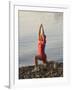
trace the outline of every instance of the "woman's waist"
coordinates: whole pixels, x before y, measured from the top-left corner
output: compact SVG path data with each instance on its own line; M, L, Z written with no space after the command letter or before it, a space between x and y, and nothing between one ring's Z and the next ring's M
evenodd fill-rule
M38 54L43 55L45 54L45 51L43 50L38 50Z
M46 57L46 54L44 53L38 53L37 55L42 57Z

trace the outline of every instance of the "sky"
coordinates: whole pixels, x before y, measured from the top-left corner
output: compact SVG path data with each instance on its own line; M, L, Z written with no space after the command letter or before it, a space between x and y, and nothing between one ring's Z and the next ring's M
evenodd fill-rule
M19 10L18 13L18 38L19 36L18 41L18 43L19 47L18 45L19 50L18 48L19 52L19 66L26 65L34 64L34 58L37 53L37 45L38 33L40 25L41 24L43 24L44 29L47 39L47 41L45 51L47 55L47 59L50 60L55 60L59 61L59 60L63 61L63 13L61 12L45 12L39 11L41 12L37 11L29 11Z

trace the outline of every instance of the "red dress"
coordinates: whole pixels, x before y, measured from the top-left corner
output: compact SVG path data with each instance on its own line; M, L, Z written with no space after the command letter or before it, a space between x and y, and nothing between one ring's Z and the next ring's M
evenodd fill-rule
M46 58L45 49L46 39L46 35L45 37L44 35L43 40L38 39L38 56L42 57L41 58L41 59L45 59Z

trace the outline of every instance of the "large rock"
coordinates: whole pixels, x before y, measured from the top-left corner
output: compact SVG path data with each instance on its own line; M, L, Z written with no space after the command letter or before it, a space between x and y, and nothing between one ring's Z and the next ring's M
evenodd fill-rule
M53 62L55 61L49 61L45 67L43 64L39 64L38 66L38 70L37 71L33 71L33 70L35 66L34 65L32 66L20 67L19 70L19 79L23 79L36 78L43 78L56 77L63 77L63 63Z

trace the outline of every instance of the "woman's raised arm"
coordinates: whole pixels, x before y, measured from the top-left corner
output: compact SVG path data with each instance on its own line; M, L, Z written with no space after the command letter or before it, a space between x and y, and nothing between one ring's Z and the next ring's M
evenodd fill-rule
M41 26L40 24L39 33L38 35L40 36L41 30Z
M44 28L42 24L41 23L42 33L44 37Z

